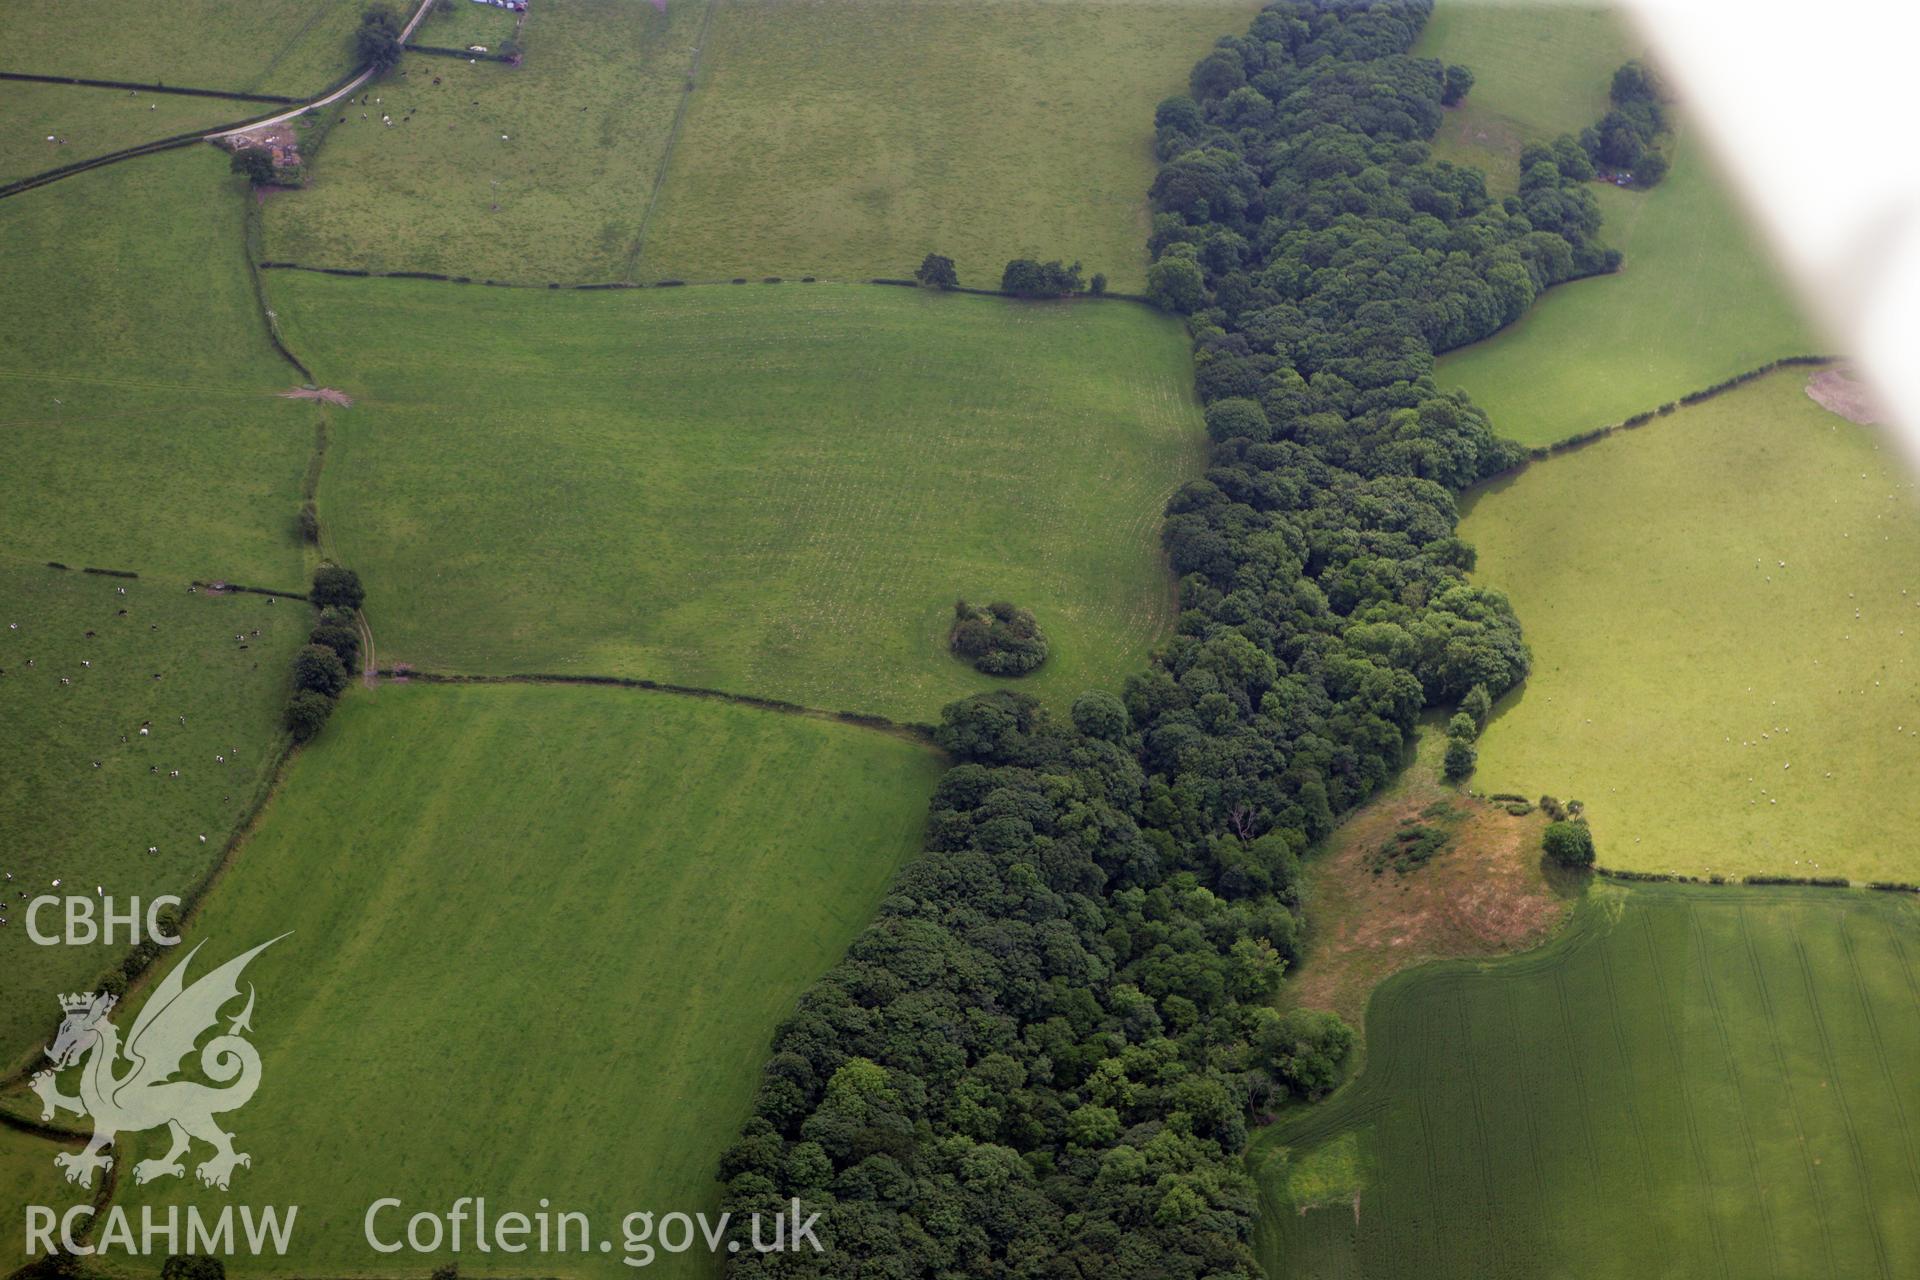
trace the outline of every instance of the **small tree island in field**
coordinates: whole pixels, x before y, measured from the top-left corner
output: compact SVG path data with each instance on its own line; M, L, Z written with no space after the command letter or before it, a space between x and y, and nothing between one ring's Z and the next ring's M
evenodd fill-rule
M971 663L977 670L993 675L1020 676L1037 669L1048 656L1048 643L1031 611L1006 602L994 602L982 608L961 600L955 604L955 621L949 636L951 652Z

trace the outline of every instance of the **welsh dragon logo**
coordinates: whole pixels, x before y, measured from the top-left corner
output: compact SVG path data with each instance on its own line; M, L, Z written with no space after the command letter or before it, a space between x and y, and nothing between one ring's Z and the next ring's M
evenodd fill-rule
M63 1110L94 1118L94 1133L85 1150L53 1157L68 1181L90 1188L95 1172L111 1169L114 1157L104 1154L119 1134L168 1126L173 1144L164 1157L139 1161L132 1170L136 1184L185 1174L182 1160L196 1138L214 1148L214 1154L196 1167L196 1178L207 1186L227 1189L234 1169L252 1161L213 1120L216 1115L237 1110L252 1098L262 1077L258 1051L240 1034L249 1030L255 995L249 983L245 1007L199 1051L200 1073L220 1087L176 1078L204 1033L217 1026L222 1008L239 997L239 978L246 965L277 938L253 948L186 986L185 977L199 944L169 972L137 1016L123 1047L118 1030L109 1019L117 998L105 993L60 996L65 1018L52 1046L44 1050L54 1066L35 1075L30 1085L41 1100L43 1122ZM60 1093L57 1074L80 1063L78 1097Z

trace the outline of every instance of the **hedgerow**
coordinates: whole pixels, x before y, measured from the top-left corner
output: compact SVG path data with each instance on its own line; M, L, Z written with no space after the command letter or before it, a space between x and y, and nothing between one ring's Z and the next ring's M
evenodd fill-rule
M1617 265L1593 240L1600 213L1579 180L1539 173L1511 200L1490 201L1480 174L1429 158L1446 78L1440 63L1408 56L1431 0L1326 5L1280 0L1193 69L1190 94L1160 105L1151 292L1191 318L1198 389L1215 443L1207 472L1170 500L1163 537L1182 590L1175 637L1122 691L1077 701L1071 725L1054 722L1035 700L1004 691L950 704L935 737L956 761L933 796L926 854L902 872L876 919L777 1031L753 1113L721 1166L736 1221L796 1199L820 1217L824 1254L732 1255L732 1276L946 1277L960 1274L1172 1280L1258 1276L1249 1246L1258 1198L1241 1160L1250 1130L1287 1100L1316 1098L1335 1084L1353 1033L1332 1014L1275 1012L1268 1000L1297 954L1299 856L1402 767L1424 706L1471 705L1470 718L1526 674L1529 657L1505 597L1465 582L1474 552L1456 536L1455 490L1521 460L1466 397L1434 386L1434 352L1491 334L1554 283Z

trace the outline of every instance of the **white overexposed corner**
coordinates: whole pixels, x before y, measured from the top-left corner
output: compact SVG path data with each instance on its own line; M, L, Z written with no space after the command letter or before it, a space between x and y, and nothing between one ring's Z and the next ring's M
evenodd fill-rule
M1854 357L1886 402L1910 454L1920 462L1920 141L1916 140L1915 104L1920 85L1920 7L1897 0L1627 0L1660 65L1685 101L1693 126L1704 130L1722 168L1813 312L1842 352Z

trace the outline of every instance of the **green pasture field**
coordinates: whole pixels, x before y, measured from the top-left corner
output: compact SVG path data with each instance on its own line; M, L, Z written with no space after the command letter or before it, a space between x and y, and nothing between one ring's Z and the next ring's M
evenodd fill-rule
M1490 415L1499 433L1529 445L1549 444L1656 407L1787 355L1820 353L1826 344L1799 315L1766 249L1750 231L1742 211L1712 169L1700 139L1684 131L1673 144L1674 167L1663 183L1646 192L1596 185L1604 216L1603 239L1626 255L1622 271L1549 289L1517 323L1480 343L1442 357L1435 377L1444 385L1463 387Z
M917 850L940 758L922 744L873 730L702 699L622 690L522 686L406 687L351 690L325 734L302 754L259 828L190 929L209 948L194 970L284 933L247 971L259 994L253 1025L265 1072L259 1093L229 1124L253 1165L237 1171L231 1196L178 1181L121 1186L120 1202L300 1204L297 1255L227 1263L239 1275L413 1275L456 1260L462 1274L529 1275L528 1258L467 1252L396 1260L370 1251L360 1235L366 1206L383 1195L442 1212L460 1195L485 1194L494 1213L552 1205L590 1213L597 1233L612 1234L627 1211L716 1211L718 1157L746 1117L775 1025L868 921L897 868ZM632 1275L615 1254L540 1259L540 1274ZM661 1256L647 1273L711 1275L702 1258ZM165 1139L148 1134L126 1158L158 1153Z
M1506 591L1522 619L1535 661L1528 681L1500 706L1480 744L1476 787L1585 800L1603 865L1663 872L1845 876L1920 881L1920 853L1906 836L1920 820L1920 795L1910 783L1920 759L1920 523L1912 479L1890 439L1827 412L1805 396L1806 369L1780 371L1716 398L1531 467L1472 496L1460 532L1479 549L1476 581Z
M720 0L699 75L634 278L722 279L772 275L847 278L909 275L928 251L953 257L964 285L996 287L1005 261L1018 256L1082 261L1088 274L1104 271L1114 289L1139 290L1144 284L1154 108L1162 98L1185 91L1188 72L1220 36L1242 33L1259 6L1246 0L996 0L984 4L949 0Z
M74 1147L0 1126L0 1203L10 1210L0 1217L0 1250L13 1266L15 1260L26 1259L24 1205L64 1206L76 1200L53 1161L55 1154Z
M479 43L497 54L500 44L513 37L523 15L471 0L451 0L432 11L415 34L415 42L423 45L464 49Z
M645 0L538 0L521 35L525 58L520 66L407 54L396 71L355 98L329 108L335 123L315 161L309 187L271 200L265 210L267 257L313 265L431 272L532 283L619 280L635 244L688 73L705 6L697 0L673 0L664 16ZM443 39L427 26L422 41Z
M1622 13L1615 9L1539 3L1519 4L1439 0L1413 52L1471 68L1476 80L1465 102L1449 111L1433 142L1436 156L1485 171L1490 191L1505 195L1517 189L1519 151L1530 142L1550 142L1562 133L1577 135L1606 112L1612 74L1625 61L1645 54L1644 44Z
M334 554L365 577L380 658L435 670L628 675L910 719L929 719L951 698L1011 682L979 674L946 651L954 601L1007 599L1033 609L1053 645L1047 665L1014 684L1062 707L1086 688L1115 686L1139 666L1173 619L1173 585L1157 540L1166 497L1200 467L1204 449L1184 334L1177 322L1131 302L1035 303L873 286L785 284L587 292L500 289L272 271L269 286L296 348L358 403L338 413L320 504Z
M84 2L9 6L7 51L0 58L0 69L36 74L73 76L240 92L270 93L294 97L314 96L353 68L351 36L364 4L357 0L180 0L159 4L146 0L88 0ZM410 13L417 0L399 0L394 7Z
M0 80L0 184L158 139L255 117L271 109L265 104L107 89ZM50 134L61 141L47 143Z
M190 593L184 581L143 577L135 581L5 561L0 570L0 785L0 872L12 877L0 883L0 970L6 977L0 1008L0 1066L10 1065L59 1019L56 994L84 988L127 953L125 939L117 946L31 946L26 932L25 902L38 894L95 896L98 886L118 900L187 891L209 870L241 815L251 807L282 747L280 719L293 651L305 641L314 616L305 604L253 595ZM41 929L58 924L43 911Z
M1329 1102L1265 1132L1251 1157L1264 1188L1260 1246L1269 1277L1472 1278L1823 1277L1906 1276L1920 1251L1920 1081L1911 1068L1920 1052L1920 910L1904 895L1828 890L1596 885L1571 927L1537 952L1494 962L1444 961L1399 975L1380 988L1369 1009L1370 1059L1360 1079Z
M0 535L10 559L48 560L296 588L304 575L293 523L320 412L311 404L275 398L300 376L272 350L246 267L242 199L224 156L210 147L196 147L114 164L0 201L0 260L6 263L7 305L0 309Z

